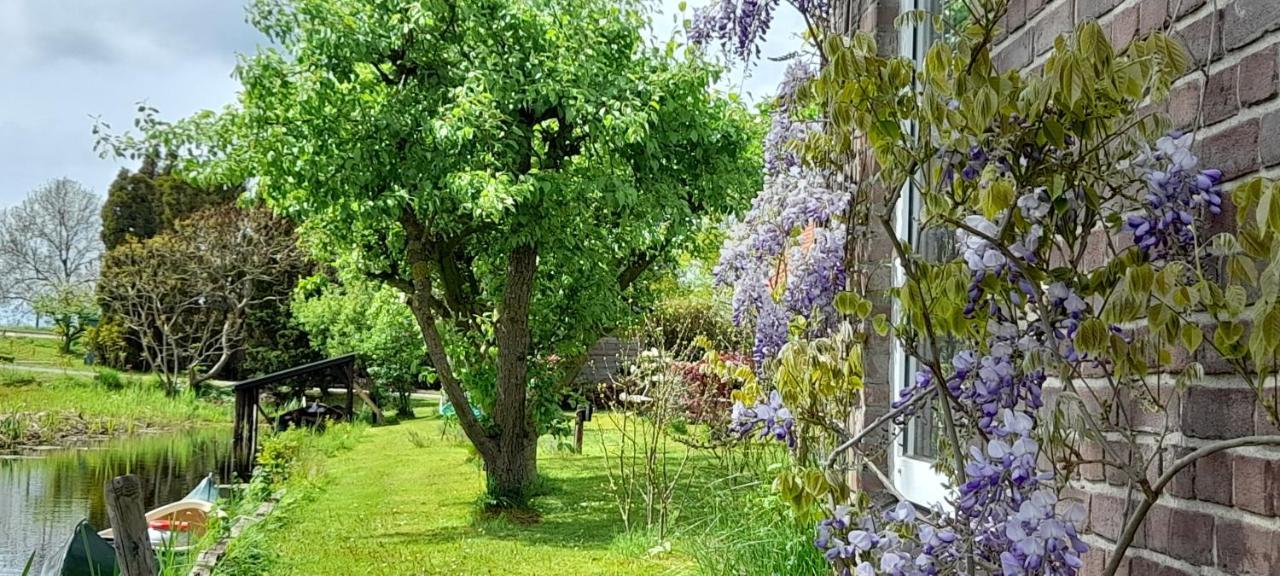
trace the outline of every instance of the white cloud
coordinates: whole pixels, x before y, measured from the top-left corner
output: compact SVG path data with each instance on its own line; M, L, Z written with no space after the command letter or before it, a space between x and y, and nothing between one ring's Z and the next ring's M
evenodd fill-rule
M146 101L167 117L185 116L202 109L217 109L234 100L237 85L231 77L237 53L250 53L265 39L245 21L241 0L0 0L0 129L0 207L16 204L33 188L53 178L69 176L103 196L121 165L113 160L102 160L93 152L92 119L98 116L118 129L130 127L138 101ZM802 28L798 14L780 6L760 58L748 68L737 62L722 83L757 103L772 94L786 65L769 59L788 54L802 46L796 32ZM690 9L681 14L678 0L658 0L652 34L664 41L683 27L681 23L702 0L690 0Z

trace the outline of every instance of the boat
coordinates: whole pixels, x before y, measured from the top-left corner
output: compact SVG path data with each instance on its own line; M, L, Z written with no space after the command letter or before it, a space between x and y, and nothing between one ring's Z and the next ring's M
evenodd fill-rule
M144 515L148 525L148 536L153 548L159 551L168 551L181 552L189 550L205 532L211 516L222 513L214 511L217 494L217 487L213 480L213 475L209 474L190 492L181 500L155 508ZM114 537L112 528L97 533L103 540L112 541Z
M81 520L71 535L58 550L44 562L40 576L110 576L118 573L114 549L111 543L100 537L96 529L86 520Z

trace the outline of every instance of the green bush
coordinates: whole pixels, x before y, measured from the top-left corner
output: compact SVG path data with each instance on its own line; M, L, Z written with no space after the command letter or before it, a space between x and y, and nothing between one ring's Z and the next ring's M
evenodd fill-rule
M112 391L117 391L124 388L125 382L118 371L108 368L103 368L98 371L94 378L94 383Z
M725 351L743 351L750 347L750 334L734 324L727 305L710 298L688 297L671 297L658 302L647 318L644 328L647 334L658 340L654 345L660 344L663 349L679 354L686 360L694 360L702 354L702 349L693 343L700 336L706 337L715 349Z

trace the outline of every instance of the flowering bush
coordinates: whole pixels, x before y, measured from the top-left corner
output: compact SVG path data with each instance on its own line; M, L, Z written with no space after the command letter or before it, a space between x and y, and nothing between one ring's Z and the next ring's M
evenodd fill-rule
M1006 2L974 1L970 27L930 49L921 68L908 59L881 57L870 35L828 36L816 43L826 65L779 107L806 126L805 109L833 110L797 144L786 121L775 122L775 136L790 151L803 150L798 164L770 175L752 210L734 229L722 255L720 280L733 285L739 320L755 325L758 380L745 387L734 410L735 429L787 441L796 458L776 484L792 503L826 509L815 539L838 574L1076 574L1088 547L1076 533L1083 511L1063 494L1089 445L1143 498L1125 522L1106 571L1113 575L1150 507L1176 472L1203 456L1237 445L1280 444L1280 436L1259 436L1214 443L1173 459L1164 433L1138 447L1133 413L1102 408L1136 400L1159 410L1173 400L1161 378L1191 385L1204 374L1198 362L1173 363L1175 350L1191 359L1204 343L1258 392L1280 345L1280 241L1280 186L1256 179L1232 191L1237 210L1236 233L1210 233L1209 221L1223 212L1223 172L1197 164L1192 135L1167 130L1164 119L1139 112L1141 103L1162 98L1188 64L1182 48L1159 32L1133 42L1118 55L1094 21L1059 39L1037 76L997 71L989 53ZM919 516L905 500L885 515L847 489L864 467L885 478L867 457L866 439L881 426L900 426L928 403L942 424L939 467L953 483L949 505ZM844 426L864 378L861 356L869 323L882 336L891 336L920 369L884 418ZM868 268L865 225L878 225L901 274L891 294L896 315L872 315L871 293L849 279ZM954 230L955 257L927 257L896 228L905 190L919 195L920 214L907 214L916 228ZM879 169L853 187L832 186L833 174L847 173L830 152L861 141ZM1121 458L1153 450L1151 459ZM1275 422L1276 407L1263 401Z

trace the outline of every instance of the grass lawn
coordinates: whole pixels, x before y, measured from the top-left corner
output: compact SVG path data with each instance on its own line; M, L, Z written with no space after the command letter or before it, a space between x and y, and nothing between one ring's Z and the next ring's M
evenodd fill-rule
M263 524L233 544L234 574L310 575L466 575L509 574L577 576L582 575L692 574L692 559L679 554L648 555L652 542L626 536L607 487L599 427L588 428L583 456L554 450L544 441L540 455L540 472L548 480L547 495L534 500L542 518L537 523L520 525L499 519L477 519L476 505L485 485L480 468L469 459L468 445L453 433L444 434L442 421L434 416L367 430L354 448L329 459L316 487L306 490L300 500L285 504Z
M60 339L20 336L9 333L0 336L0 355L12 357L17 365L41 366L46 367L89 369L83 362L83 357L77 350L70 354L63 354L59 352Z

